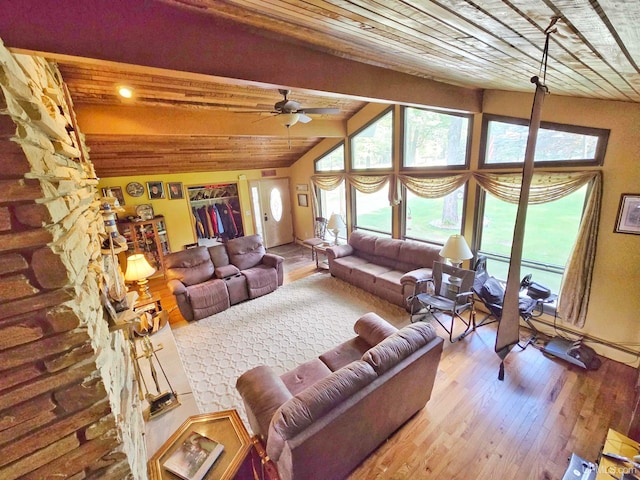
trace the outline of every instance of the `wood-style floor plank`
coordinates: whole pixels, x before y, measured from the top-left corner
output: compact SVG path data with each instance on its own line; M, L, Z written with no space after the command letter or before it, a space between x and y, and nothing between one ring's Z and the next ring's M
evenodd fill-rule
M350 476L351 480L402 479L492 480L497 479L557 479L562 478L572 451L589 461L595 461L609 427L626 434L633 409L637 371L631 367L604 358L598 371L586 371L563 361L549 358L532 345L522 352L517 346L505 361L505 381L497 380L499 360L494 352L495 328L494 324L482 327L459 342L451 344L446 340L431 399L423 410L419 412L363 462ZM170 319L172 323L184 321L162 277L150 281L152 291L162 297L163 308L171 310ZM315 263L285 272L285 282L295 281L315 272ZM402 392L397 392L397 402L402 401ZM445 336L444 330L438 325L440 335Z

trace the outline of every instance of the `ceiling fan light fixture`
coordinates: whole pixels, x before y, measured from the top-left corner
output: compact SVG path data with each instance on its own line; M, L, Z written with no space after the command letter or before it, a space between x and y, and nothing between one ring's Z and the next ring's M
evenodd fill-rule
M294 125L298 122L300 118L300 114L296 113L283 113L276 116L280 124L288 128Z

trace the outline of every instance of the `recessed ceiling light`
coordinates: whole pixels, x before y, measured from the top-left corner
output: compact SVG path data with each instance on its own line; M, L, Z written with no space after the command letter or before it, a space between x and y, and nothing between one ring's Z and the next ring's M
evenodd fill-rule
M133 94L133 90L130 87L122 86L118 88L118 94L124 98L132 98Z

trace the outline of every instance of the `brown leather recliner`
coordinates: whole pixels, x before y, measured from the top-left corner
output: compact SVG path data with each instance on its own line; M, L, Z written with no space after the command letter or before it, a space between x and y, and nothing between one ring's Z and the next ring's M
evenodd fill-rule
M269 293L277 289L283 283L283 257L265 252L260 235L252 235L231 240L225 244L208 247L202 246L173 253L165 257L166 272L168 280L167 287L176 297L178 307L186 320L197 320L224 310L231 305Z

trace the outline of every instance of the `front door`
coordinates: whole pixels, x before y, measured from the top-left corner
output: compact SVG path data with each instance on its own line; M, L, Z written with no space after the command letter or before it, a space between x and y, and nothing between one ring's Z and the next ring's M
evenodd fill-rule
M252 183L251 190L253 198L253 207L257 225L257 230L262 236L265 247L269 248L293 242L293 231L289 184L289 178L262 180Z

